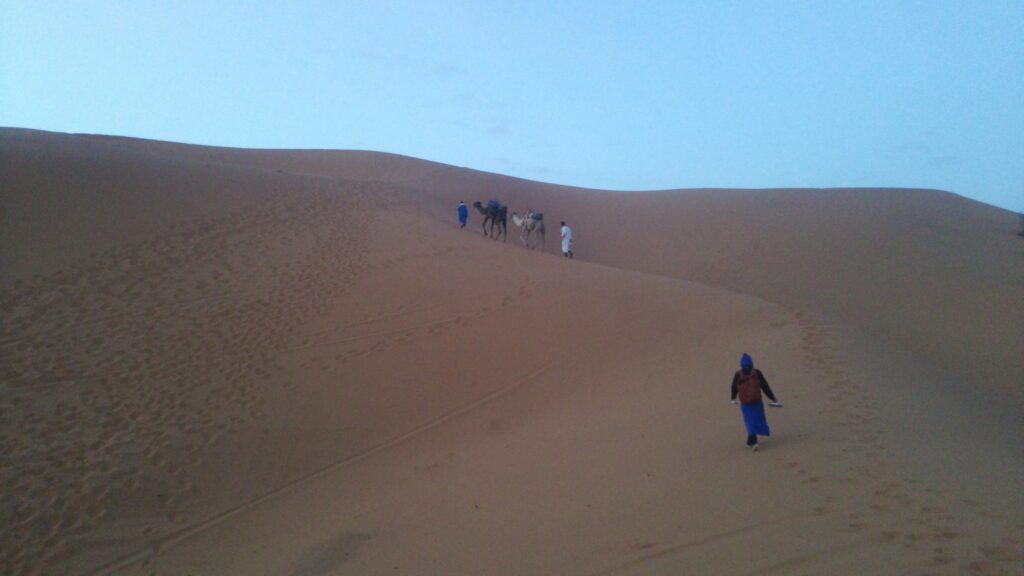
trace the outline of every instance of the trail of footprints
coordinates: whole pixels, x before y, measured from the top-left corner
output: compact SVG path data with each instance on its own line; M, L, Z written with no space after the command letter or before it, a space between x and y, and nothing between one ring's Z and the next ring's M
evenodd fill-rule
M181 514L178 498L194 491L187 471L205 459L207 448L225 433L259 416L260 397L253 382L273 372L275 351L291 347L304 322L329 310L365 264L364 224L358 217L360 199L328 185L302 194L283 191L275 200L252 206L232 216L174 230L149 241L96 255L75 266L0 291L0 367L0 563L6 575L54 573L59 563L81 551L76 538L111 522L113 514L130 506L133 499L156 494L158 508L165 510L165 520L143 528L145 534L156 536L190 520Z
M864 394L861 385L849 375L835 347L834 338L825 320L796 309L789 309L801 329L803 360L828 396L839 434L835 447L835 469L829 472L811 471L797 461L778 460L779 466L795 473L803 483L817 487L826 493L822 501L811 509L811 514L839 518L845 532L863 533L880 542L900 545L920 558L922 564L930 568L922 574L943 574L953 570L957 573L987 575L1019 573L1024 562L1020 537L1009 535L999 543L968 546L961 539L971 536L957 532L955 519L946 495L923 487L913 477L900 477L893 471L886 434L869 399ZM978 502L964 499L963 504L973 513L992 518L1000 518L997 512L982 510ZM842 499L828 493L832 491L844 494ZM851 501L851 492L857 505L840 504Z

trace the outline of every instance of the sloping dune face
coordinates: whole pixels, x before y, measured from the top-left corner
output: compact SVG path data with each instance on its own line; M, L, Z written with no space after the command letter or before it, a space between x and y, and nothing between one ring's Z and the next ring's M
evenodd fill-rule
M552 229L564 218L577 228L577 252L587 260L626 269L704 283L790 305L805 307L871 332L873 337L932 360L972 381L977 378L1023 399L1024 299L1019 297L1024 281L1020 242L1013 234L1019 225L1015 214L941 191L897 189L755 190L692 190L621 194L548 185L391 155L361 152L297 151L250 151L183 146L168 143L130 141L134 147L145 146L164 155L205 161L213 158L230 165L263 167L291 172L396 184L430 194L430 201L418 199L418 208L445 219L455 202L500 198L521 212L531 208L550 213Z
M1024 249L1012 214L939 191L874 189L612 192L548 185L380 153L224 149L128 139L0 130L0 371L0 565L11 574L714 574L1018 573L1024 565L1024 464L1018 439L1024 431ZM773 434L752 454L738 409L729 404L729 383L741 353L750 352L786 408L768 411ZM521 214L530 209L545 213L545 250L526 250L511 219L506 242L485 237L475 209L465 230L456 227L455 204L495 198ZM574 229L574 260L560 257L557 226L563 219Z

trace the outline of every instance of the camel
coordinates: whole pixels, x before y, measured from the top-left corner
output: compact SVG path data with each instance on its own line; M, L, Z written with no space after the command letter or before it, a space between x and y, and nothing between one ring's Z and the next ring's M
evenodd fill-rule
M485 236L492 237L497 241L497 235L494 231L495 224L499 227L498 234L503 234L504 241L507 241L507 207L500 204L496 207L489 204L485 207L478 201L472 204L479 212L485 216L482 226L483 232ZM489 220L491 224L490 234L488 234L487 224Z
M528 211L525 218L520 218L516 212L512 212L512 219L515 225L521 227L522 230L520 238L524 245L532 250L535 247L530 245L530 236L535 232L540 239L541 252L544 252L545 234L545 226L543 220L535 217L535 215L532 211Z

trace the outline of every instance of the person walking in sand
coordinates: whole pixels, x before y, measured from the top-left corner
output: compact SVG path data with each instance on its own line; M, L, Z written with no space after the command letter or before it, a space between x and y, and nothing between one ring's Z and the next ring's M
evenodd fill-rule
M464 201L460 201L457 210L460 228L465 228L467 223L468 215L468 209Z
M572 245L572 234L571 230L567 225L565 221L561 221L561 243L563 256L569 258L573 258Z
M766 419L762 397L762 392L770 399L769 406L779 408L783 407L775 397L762 372L754 368L752 358L744 352L740 361L740 370L735 373L731 386L731 403L736 405L738 396L747 432L747 444L753 451L757 451L759 446L757 436L770 436L770 431Z

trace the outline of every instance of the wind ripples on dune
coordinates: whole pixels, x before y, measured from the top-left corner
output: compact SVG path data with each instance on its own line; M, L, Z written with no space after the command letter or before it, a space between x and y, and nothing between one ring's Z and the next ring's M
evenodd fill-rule
M179 501L195 491L189 471L207 458L209 447L230 430L260 416L260 398L254 382L274 371L274 351L288 346L298 326L332 306L365 264L364 223L353 217L359 199L331 182L309 193L284 194L231 215L96 255L60 271L0 291L2 373L0 377L0 487L4 490L0 507L0 563L14 574L50 572L80 551L79 539L104 530L116 537L124 524L109 519L131 513L132 502L156 499L146 507L163 515L141 519L129 536L154 538L186 522Z

